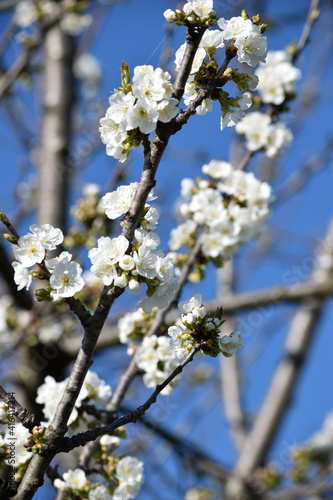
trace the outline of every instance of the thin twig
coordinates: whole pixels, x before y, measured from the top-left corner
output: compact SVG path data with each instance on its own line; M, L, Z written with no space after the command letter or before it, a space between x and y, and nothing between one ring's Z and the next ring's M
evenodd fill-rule
M298 42L297 47L291 59L293 64L303 50L308 42L311 31L315 22L318 18L318 14L319 14L318 10L319 8L320 0L312 0L310 6L307 18L302 33Z

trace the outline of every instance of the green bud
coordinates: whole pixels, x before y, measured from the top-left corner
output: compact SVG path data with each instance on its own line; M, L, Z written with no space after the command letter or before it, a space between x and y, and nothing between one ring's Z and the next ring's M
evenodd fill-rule
M241 15L245 21L246 20L250 18L249 17L246 11L245 10L244 8L241 13Z
M121 77L122 85L123 89L126 94L128 90L128 86L130 82L130 71L128 63L128 61L126 61L126 63L123 62L120 68L121 72Z
M7 224L9 221L7 217L2 210L1 212L0 210L0 221L4 223L5 224Z
M30 271L30 275L34 278L42 280L45 280L46 278L44 271L43 271L40 269L37 269Z
M254 16L253 16L251 20L252 20L252 23L258 25L258 24L260 21L261 20L259 14L258 14Z
M15 238L11 235L7 233L5 233L4 236L4 238L8 241L13 244L17 244L17 239Z
M47 301L52 301L52 299L50 295L51 290L52 291L51 287L49 287L45 289L37 289L35 292L35 297L38 302Z
M266 24L261 24L259 27L261 31L261 34L263 34L267 31L268 27L268 25Z

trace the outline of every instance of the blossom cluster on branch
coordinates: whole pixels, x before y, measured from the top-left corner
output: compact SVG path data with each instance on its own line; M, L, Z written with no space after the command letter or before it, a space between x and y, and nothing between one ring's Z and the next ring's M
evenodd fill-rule
M178 206L179 215L186 221L171 231L171 237L169 243L171 250L179 250L183 245L193 247L193 241L204 227L201 248L204 260L203 265L211 258L216 265L220 265L228 258L251 239L256 238L263 230L270 213L270 205L273 199L269 184L259 181L253 174L234 169L230 163L222 161L212 160L201 168L203 173L209 176L209 180L197 177L195 182L191 179L183 179L181 186L181 193L184 200ZM181 263L181 257L177 254L176 261Z

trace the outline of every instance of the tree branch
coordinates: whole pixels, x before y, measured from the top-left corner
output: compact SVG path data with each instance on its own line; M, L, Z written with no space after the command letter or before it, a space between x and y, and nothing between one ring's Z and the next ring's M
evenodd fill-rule
M128 415L123 416L116 420L111 424L78 434L70 438L64 438L59 446L58 452L68 452L76 447L83 446L89 441L93 441L104 434L112 434L117 428L132 422L135 423L140 417L144 415L149 408L156 402L157 397L170 382L183 371L184 367L192 361L194 356L201 348L203 344L196 344L189 355L177 367L162 384L158 385L155 390L143 405L139 406L135 411Z
M39 426L41 425L38 419L25 408L22 407L14 397L13 393L7 393L4 388L0 384L0 397L7 405L13 412L14 414L22 424L25 427L31 431L35 426Z
M324 302L324 298L312 297L304 301L297 312L290 328L286 343L286 351L273 377L264 401L258 413L252 428L247 437L235 467L235 473L244 479L243 481L236 477L228 482L226 488L226 500L235 500L242 494L246 500L245 484L254 471L263 461L271 445L285 413L288 408L298 379L307 356L316 327L321 315ZM327 232L324 247L333 245L333 216Z

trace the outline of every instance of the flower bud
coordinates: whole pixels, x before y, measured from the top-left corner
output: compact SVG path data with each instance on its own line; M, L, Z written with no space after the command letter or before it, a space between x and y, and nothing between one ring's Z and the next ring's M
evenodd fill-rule
M37 289L35 292L35 297L38 302L47 301L52 301L52 299L50 295L51 289L52 288L48 288L46 289Z
M130 72L128 62L127 60L126 63L123 62L120 68L121 72L121 76L122 86L125 92L126 93L128 85L129 85L130 81Z
M136 290L140 287L140 283L137 281L133 279L131 279L128 284L128 285L131 291L132 290Z
M8 241L13 244L17 244L17 239L10 235L11 234L5 233L4 236L4 238Z
M215 327L214 323L210 322L207 322L205 326L205 329L208 331L214 330L215 328Z
M193 309L193 313L197 318L201 318L202 319L205 315L206 317L207 312L204 306L200 306Z
M165 19L170 23L172 23L176 21L177 20L177 16L175 12L173 10L169 9L165 11L163 15L164 15Z
M34 278L44 280L42 279L46 279L45 273L41 269L38 269L30 271L30 275Z
M127 287L128 283L125 275L124 274L120 276L117 276L114 280L114 285L120 288L124 288Z
M193 7L190 3L186 3L183 7L183 11L186 16L190 16L193 12Z
M186 323L190 325L196 323L197 319L195 315L191 313L190 313L182 315L182 319L183 323Z
M2 210L1 212L0 210L0 221L5 224L7 224L9 221L7 217Z

